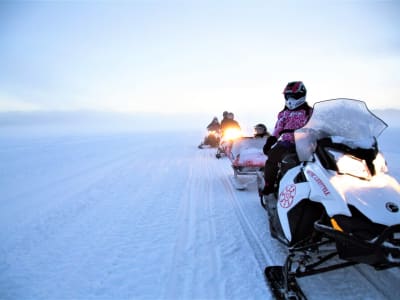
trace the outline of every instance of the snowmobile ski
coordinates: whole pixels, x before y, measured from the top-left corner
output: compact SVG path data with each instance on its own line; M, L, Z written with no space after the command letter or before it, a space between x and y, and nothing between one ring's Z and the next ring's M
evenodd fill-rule
M270 288L273 293L274 297L279 300L294 299L292 300L298 299L305 300L307 299L297 282L296 277L292 274L287 274L288 278L285 281L285 271L283 266L267 266L264 271L265 277Z

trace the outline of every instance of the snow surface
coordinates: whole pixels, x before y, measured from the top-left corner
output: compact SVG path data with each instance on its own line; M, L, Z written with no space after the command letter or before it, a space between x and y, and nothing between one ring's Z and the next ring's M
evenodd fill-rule
M228 159L215 159L215 149L197 149L202 137L197 133L126 133L55 135L8 135L3 133L0 137L0 299L268 299L273 298L262 276L265 265L282 265L286 252L286 248L270 237L266 213L260 205L254 184L246 191L237 191L231 185L229 178L233 173ZM300 279L300 284L309 299L400 299L400 268L378 271L368 266L360 265L345 269ZM391 174L400 180L400 129L388 129L381 137L381 150L385 153Z

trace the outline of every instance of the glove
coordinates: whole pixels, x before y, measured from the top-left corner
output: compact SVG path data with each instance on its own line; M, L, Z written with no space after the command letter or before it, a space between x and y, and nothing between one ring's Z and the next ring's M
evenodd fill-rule
M267 155L269 150L271 149L273 145L277 142L277 138L274 136L269 136L267 139L265 144L263 148L263 153Z

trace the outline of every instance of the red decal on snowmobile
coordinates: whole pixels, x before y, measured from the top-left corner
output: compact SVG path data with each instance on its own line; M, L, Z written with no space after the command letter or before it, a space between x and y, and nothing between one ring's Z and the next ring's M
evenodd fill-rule
M307 174L311 176L315 181L321 189L324 194L325 195L329 195L330 193L329 189L326 186L323 182L315 173L310 170L307 170Z
M296 186L293 184L286 186L284 190L280 193L279 198L279 202L282 208L288 208L291 206L296 195Z

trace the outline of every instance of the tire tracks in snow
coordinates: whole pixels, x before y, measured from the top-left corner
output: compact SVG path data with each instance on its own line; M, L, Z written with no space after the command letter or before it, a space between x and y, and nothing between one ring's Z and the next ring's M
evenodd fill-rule
M153 186L146 184L146 178L151 178L151 183L158 187L163 178L159 176L152 177L160 160L146 162L148 168L143 170L139 182L130 182L131 179L136 179L135 170L129 166L140 166L142 157L134 158L135 149L130 148L110 157L97 161L96 168L80 172L78 176L66 176L65 180L53 185L49 191L45 191L43 199L52 200L54 195L55 201L46 202L47 207L38 214L32 214L20 227L27 228L17 232L26 232L23 236L11 239L12 244L3 246L8 255L4 257L6 261L15 257L24 262L16 268L22 268L20 272L33 277L37 280L60 276L64 273L64 278L59 278L58 288L51 286L45 291L53 299L64 294L76 299L76 295L85 294L103 295L112 292L111 298L129 298L139 291L132 288L128 294L119 294L127 284L136 287L136 281L141 275L131 278L125 278L123 271L130 272L129 267L138 269L137 259L132 253L142 253L141 239L137 237L137 232L141 232L148 225L149 215L154 209L157 199L151 198L147 201L141 201L139 206L134 201L148 200L148 192L158 193ZM50 258L55 262L56 269L45 268L41 270L34 268L38 264L42 264ZM34 298L46 298L33 291ZM42 245L46 245L46 250L39 249ZM62 273L55 271L62 269ZM75 277L74 272L80 275ZM99 267L97 261L101 262Z
M177 236L165 277L168 278L160 298L197 298L228 299L233 298L242 290L248 288L255 297L268 295L263 278L263 270L267 263L272 261L273 257L267 252L266 241L260 233L260 228L256 228L245 208L247 203L237 195L244 193L248 196L248 192L241 192L234 189L228 177L233 174L230 166L225 159L217 160L215 156L215 151L204 149L198 153L190 170L185 188L180 199L181 207L179 214L187 218L181 221L177 231ZM252 289L253 284L247 281L257 280L257 290ZM257 206L264 219L264 213L263 208ZM194 266L186 263L196 261ZM198 195L206 195L200 200ZM249 265L254 265L254 269L249 269ZM196 282L204 285L197 286ZM245 258L243 253L247 253ZM226 273L231 275L226 277Z
M91 200L91 196L87 196L88 191L102 189L105 187L99 187L99 182L102 182L114 170L120 168L126 164L129 159L129 153L125 153L121 155L87 168L81 170L77 173L71 174L66 177L33 188L23 194L19 194L15 195L16 199L23 199L25 205L27 197L32 198L32 194L36 200L27 203L31 206L41 207L41 213L35 216L39 222L29 219L25 219L17 226L24 226L30 229L31 223L36 222L33 228L37 231L48 234L50 233L50 228L55 229L64 221L69 220L71 216L75 216L82 213L91 206L98 204ZM79 199L83 199L79 201L64 201L67 199ZM20 208L22 211L30 208L25 206ZM54 201L43 203L49 199ZM11 215L18 213L13 211ZM51 224L51 227L46 224Z
M265 241L263 241L254 228L247 214L244 210L243 205L237 197L235 189L231 185L228 178L226 179L227 191L230 195L229 199L235 209L235 213L243 231L249 245L254 251L254 253L261 270L264 270L265 264L272 261L272 259L266 250L265 245ZM233 176L231 174L227 176Z
M264 269L266 265L276 264L277 257L284 256L279 251L280 244L276 250L275 243L268 234L268 226L267 215L265 211L259 203L256 189L252 184L244 191L239 191L234 188L229 177L233 177L233 171L229 160L223 158L219 167L214 170L215 176L217 176L221 186L223 189L225 205L230 208L232 217L236 220L237 226L234 233L237 239L235 242L237 246L231 245L234 247L240 247L232 251L237 251L237 255L232 254L232 258L236 260L231 263L243 264L242 269L237 271L242 273L248 278L242 278L243 282L247 280L256 281L257 284L252 283L253 290L250 294L256 299L260 297L268 297L268 293L272 297L266 285L264 277ZM244 251L249 254L247 258L242 258L243 248L251 249ZM232 282L236 283L236 279L232 278ZM253 180L250 176L247 180ZM243 234L239 235L238 230ZM247 269L252 266L254 269ZM247 243L247 247L242 244ZM253 289L255 285L258 289ZM270 245L274 244L273 249ZM250 261L252 256L253 262Z
M182 218L178 224L177 235L166 272L166 281L160 298L169 299L175 298L190 299L198 298L219 299L224 298L224 291L220 279L222 277L221 270L221 263L219 249L215 247L217 238L214 218L215 214L211 205L213 189L212 185L213 171L209 163L210 155L211 151L198 151L194 166L191 164L186 184L183 190L180 199L181 206L179 214ZM199 196L200 194L206 196L200 200ZM205 177L209 180L204 181Z

